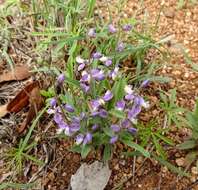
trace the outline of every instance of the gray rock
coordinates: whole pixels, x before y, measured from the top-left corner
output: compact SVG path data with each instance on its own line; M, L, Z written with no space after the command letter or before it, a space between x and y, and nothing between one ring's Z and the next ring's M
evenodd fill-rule
M111 171L106 163L106 165L103 164L103 163L96 161L93 164L89 165L88 165L85 163L81 165L81 166L74 175L72 175L70 184L72 190L103 190L107 184L111 175Z

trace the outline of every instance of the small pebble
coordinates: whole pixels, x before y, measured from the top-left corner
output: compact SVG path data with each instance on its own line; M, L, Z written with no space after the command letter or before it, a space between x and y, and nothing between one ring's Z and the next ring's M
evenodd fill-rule
M192 167L191 169L191 173L195 175L198 175L198 168L196 167Z
M115 170L119 170L120 168L119 169L119 164L116 164L114 168Z
M179 166L184 166L185 164L185 158L181 157L181 158L176 159L176 164Z

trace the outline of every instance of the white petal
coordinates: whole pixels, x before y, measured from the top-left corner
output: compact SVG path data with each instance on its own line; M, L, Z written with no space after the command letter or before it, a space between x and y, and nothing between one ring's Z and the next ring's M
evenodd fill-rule
M79 56L76 57L76 62L81 64L85 62L86 61Z
M65 131L64 130L63 128L58 128L57 130L57 134L60 134Z
M109 59L108 58L104 56L99 59L101 62L105 62Z
M100 97L99 102L102 106L103 105L105 104L105 101L101 98Z
M126 85L124 89L127 94L133 94L132 86L130 85Z
M65 135L70 136L71 136L71 134L69 130L69 127L66 127L64 130Z
M150 106L149 102L147 101L146 103L146 101L141 105L145 108L149 108Z
M54 114L55 112L56 111L52 109L48 109L47 112L49 114Z
M137 119L132 118L131 121L132 123L136 125L137 123Z

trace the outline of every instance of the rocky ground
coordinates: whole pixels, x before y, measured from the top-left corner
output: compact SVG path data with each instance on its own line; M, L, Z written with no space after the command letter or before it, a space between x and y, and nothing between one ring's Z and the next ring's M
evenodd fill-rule
M128 18L132 16L136 13L136 18L142 19L146 15L145 23L148 25L154 25L157 19L158 15L160 15L157 27L156 39L166 36L170 36L170 40L167 45L169 50L172 55L170 61L161 69L160 74L164 76L169 76L173 78L170 84L166 85L166 89L176 88L178 101L179 105L192 109L194 105L195 98L198 97L198 74L192 70L181 50L184 48L191 58L193 63L198 64L198 4L192 5L189 0L182 8L178 8L178 1L174 0L165 1L163 0L145 0L143 4L136 0L128 0L123 8L124 10L121 16ZM181 178L170 172L166 167L159 165L155 160L145 160L141 156L135 160L131 158L120 157L119 152L126 148L121 144L117 144L116 150L110 164L112 170L112 174L106 190L116 189L121 182L124 190L198 190L198 173L193 164L189 169L192 175L190 178ZM85 160L81 160L79 155L71 153L67 149L70 143L63 140L58 140L54 138L55 125L46 118L42 123L43 126L38 128L36 133L41 134L39 137L42 141L40 148L35 154L41 155L46 160L46 164L45 168L40 170L38 166L27 163L26 166L28 175L18 177L18 181L26 183L32 179L28 177L36 173L37 183L37 189L58 190L62 190L68 187L71 175L74 174L82 162L92 163L95 160L101 160L100 152L90 156ZM185 152L179 152L173 149L169 151L169 161L178 166L185 168ZM188 130L185 128L178 129L173 126L171 130L171 138L175 138L178 143L188 134ZM98 5L100 9L99 13L107 16L107 8L103 1L99 1ZM12 175L7 171L0 170L2 173L1 178L7 174ZM132 172L135 166L136 172ZM118 3L115 0L114 4ZM152 96L156 99L154 95Z

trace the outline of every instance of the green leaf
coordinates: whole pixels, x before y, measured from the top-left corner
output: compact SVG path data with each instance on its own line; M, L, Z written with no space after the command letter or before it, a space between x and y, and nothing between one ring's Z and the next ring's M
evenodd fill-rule
M25 158L30 160L34 162L38 165L42 165L45 163L43 161L39 160L36 158L25 153L22 153L22 154Z
M170 139L158 133L155 133L155 137L156 136L162 140L166 143L172 146L174 146L174 142Z
M87 156L91 150L91 146L87 144L85 145L83 145L81 152L81 156L83 159L87 157Z
M67 83L78 88L80 88L80 84L78 80L77 82L77 80L66 77L65 80Z
M121 119L125 119L126 117L125 113L123 111L117 110L110 110L109 113L114 116Z
M152 156L153 156L155 160L159 161L162 165L164 165L173 172L179 174L180 176L184 176L189 177L190 175L191 174L187 173L186 172L181 170L173 165L169 162L158 156L153 153L152 152Z
M177 147L182 150L188 149L192 149L193 148L197 145L195 141L193 140L189 140L185 141L185 142L178 145Z
M185 160L186 160L188 165L190 165L195 161L198 154L198 153L193 151L194 152L190 152L186 155Z
M174 107L175 106L176 96L176 89L171 89L170 92L171 93L170 96L170 106Z
M82 149L79 145L75 145L73 146L68 150L72 151L70 152L81 153Z
M192 68L196 71L198 72L198 65L196 64L191 64Z
M103 128L104 133L108 136L111 137L115 136L114 135L114 133L111 128L107 127Z
M72 95L68 92L63 93L65 94L61 94L60 98L63 102L71 105L74 106L74 99Z
M128 152L123 152L122 154L127 157L141 156L142 154L140 152L136 151L126 151Z
M153 77L149 78L150 81L163 83L167 83L171 81L172 79L169 77L155 76L151 76Z
M114 96L114 101L117 102L117 101L122 99L123 98L125 93L124 90L125 87L127 83L125 78L123 78L125 77L121 78L117 81L115 82L113 88L112 87L112 92Z
M123 139L121 139L122 142L130 147L131 147L143 154L145 157L150 157L150 156L149 152L144 149L144 148L137 144L129 140Z
M191 113L190 111L189 114L188 112L186 116L188 121L190 125L190 127L192 127L194 129L198 128L198 120L197 116L193 115L192 111Z
M103 156L103 160L106 161L110 160L111 156L111 145L109 144L105 144L105 146Z
M194 115L195 115L198 121L198 98L196 101L195 111L194 109Z
M164 159L168 158L167 157L166 153L165 152L159 142L156 137L152 134L153 143L154 143L157 153L161 155L160 156Z
M45 97L49 98L54 96L55 94L53 90L53 92L49 90L48 91L42 90L40 90L40 94Z
M11 182L7 183L1 183L0 186L0 190L4 190L3 189L5 190L9 188L16 189L33 189L33 187L37 184L34 183L30 183L26 184L14 183Z

